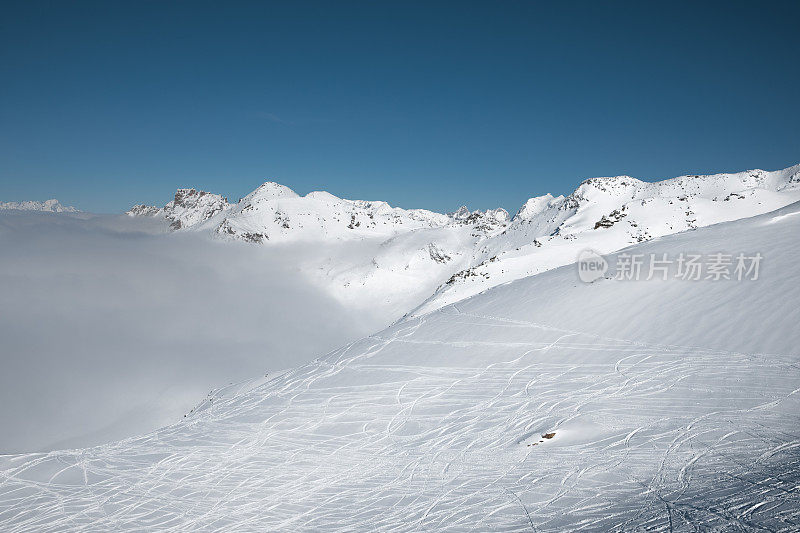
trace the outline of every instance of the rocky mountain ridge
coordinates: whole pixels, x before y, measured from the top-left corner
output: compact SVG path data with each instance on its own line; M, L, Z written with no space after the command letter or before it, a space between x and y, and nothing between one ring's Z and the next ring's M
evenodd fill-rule
M50 199L45 201L0 202L0 210L13 210L34 211L63 213L74 213L80 211L74 207L62 205L57 199Z
M127 215L164 217L174 231L205 231L217 237L256 243L316 243L328 247L322 257L303 268L341 300L351 304L371 305L373 293L415 313L425 313L498 285L573 262L581 250L592 249L600 253L610 253L644 241L713 224L759 215L800 200L800 164L779 171L754 170L730 174L688 175L651 183L628 176L587 178L568 196L545 195L529 199L512 218L505 210L471 211L464 206L449 215L420 209L408 210L389 206L386 202L341 199L327 192L314 192L301 196L279 183L267 182L236 203L229 203L225 197L193 189L178 189L174 199L162 208L137 205Z

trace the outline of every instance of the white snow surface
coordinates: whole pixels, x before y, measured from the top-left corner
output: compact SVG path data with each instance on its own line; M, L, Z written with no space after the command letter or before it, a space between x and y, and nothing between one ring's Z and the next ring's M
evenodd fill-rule
M760 279L753 281L621 281L605 278L589 284L579 282L574 264L516 281L421 316L410 317L385 330L254 387L243 385L203 404L187 420L143 436L92 448L0 457L0 529L7 532L82 530L390 531L741 530L796 531L800 518L797 488L800 484L800 277L800 203L764 215L654 239L629 249L635 253L760 252L764 257ZM629 205L639 184L614 180ZM591 183L582 189L589 194L606 194ZM696 197L693 206L715 200Z
M59 213L63 212L72 213L79 212L75 207L62 205L57 199L51 199L42 202L38 201L6 202L0 202L0 210L12 210L35 211L52 212Z

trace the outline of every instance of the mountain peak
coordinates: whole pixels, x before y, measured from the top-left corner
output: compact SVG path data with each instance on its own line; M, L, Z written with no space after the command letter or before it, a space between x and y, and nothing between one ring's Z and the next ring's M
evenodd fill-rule
M549 193L545 195L529 198L518 211L514 217L514 219L518 219L525 220L530 219L542 212L550 206L551 206L554 200L563 200L562 196L556 198L551 194Z
M576 189L571 196L578 200L591 200L597 197L612 197L627 196L633 191L645 184L645 182L626 175L609 177L595 177L584 180Z
M466 205L462 205L460 208L451 214L452 218L456 220L465 220L471 216L472 212L468 209Z
M296 198L300 196L290 188L275 182L269 181L264 183L244 198L253 199L265 199L288 198Z

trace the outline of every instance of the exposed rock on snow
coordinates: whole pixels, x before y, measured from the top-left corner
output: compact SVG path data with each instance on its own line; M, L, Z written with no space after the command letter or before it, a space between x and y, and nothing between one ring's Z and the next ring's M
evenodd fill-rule
M175 230L195 227L212 218L216 215L231 208L226 197L219 195L197 190L193 188L183 188L176 191L174 199L161 208L140 204L133 206L126 214L130 216L145 216L154 217L161 216L169 223L170 229Z
M465 224L471 224L491 226L496 226L508 224L509 219L509 215L507 211L501 208L482 211L478 210L474 211L470 211L466 206L461 206L457 211L449 215L454 221Z
M126 212L126 215L131 216L149 217L153 217L158 215L162 213L162 209L158 208L154 206L150 206L143 204L136 204L131 209Z
M450 261L451 257L442 250L434 243L429 243L428 248L431 259L439 263L446 263Z
M164 216L170 223L170 227L176 230L186 227L196 226L229 209L231 206L223 196L193 189L178 189L173 200L164 207Z

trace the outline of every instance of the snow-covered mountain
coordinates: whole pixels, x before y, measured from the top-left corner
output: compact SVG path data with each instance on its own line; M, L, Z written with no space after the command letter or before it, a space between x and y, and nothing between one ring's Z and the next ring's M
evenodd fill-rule
M759 279L619 281L609 274L592 283L580 283L574 264L522 279L419 317L412 317L295 370L220 391L181 422L147 435L96 448L0 457L0 529L7 532L80 530L377 531L720 531L737 530L796 531L800 513L796 493L800 478L800 306L800 202L770 213L634 244L627 252L645 255L690 252L761 253L764 261ZM618 182L613 199L595 211L563 201L572 213L556 225L566 230L585 218L584 234L620 231L636 240L638 227L626 225L627 218L649 219L633 208L639 184ZM729 191L722 197L679 200L685 222L685 206L725 205ZM624 204L629 215L607 227L593 225ZM594 182L581 189L588 195L610 195Z
M37 201L9 202L0 202L0 210L15 210L34 211L53 212L60 213L64 212L68 213L79 212L76 208L69 206L64 206L56 199L52 199L41 202Z
M222 196L192 189L178 189L175 194L174 199L161 208L139 204L132 207L126 214L130 216L141 216L162 217L168 221L172 230L177 230L194 227L204 222L231 207L226 198Z
M127 214L165 217L173 229L184 231L205 231L226 238L261 244L319 243L324 250L316 261L299 266L338 299L352 306L373 306L376 297L402 314L410 309L421 315L494 286L573 262L580 251L589 248L606 254L636 243L721 222L758 215L800 200L800 165L777 171L755 170L731 174L689 175L658 182L647 182L626 176L587 179L569 196L546 195L529 199L511 220L504 209L470 212L465 206L451 214L394 208L383 202L345 200L325 192L313 192L303 197L277 183L267 182L233 205L222 196L181 188L164 208L136 206Z
M633 244L700 227L762 214L800 200L800 164L785 169L771 172L758 170L729 174L683 176L659 182L646 182L627 176L586 179L571 195L555 197L549 194L527 200L504 231L483 244L480 255L483 260L458 273L438 289L436 294L415 312L424 313L480 292L488 288L574 262L581 251L589 248L601 253L609 253Z
M385 202L341 199L327 192L316 191L301 197L288 187L268 181L233 205L225 197L193 189L178 189L174 199L162 208L138 204L126 213L131 216L161 216L169 221L173 230L188 229L210 230L227 237L255 243L300 241L321 241L330 242L357 239L380 238L386 239L409 231L455 225L482 225L489 229L504 226L508 220L508 213L503 209L471 212L464 206L450 216L421 209L406 210L392 207Z
M193 189L178 189L174 199L163 207L137 205L126 213L130 216L163 217L175 231L204 231L223 238L267 245L313 245L319 247L319 253L299 267L337 298L350 306L370 307L377 301L395 310L396 317L418 305L442 283L455 273L475 264L474 251L490 237L503 231L510 220L506 210L471 211L464 207L449 215L418 209L409 210L392 207L385 202L341 199L327 192L312 192L302 197L281 184L268 181L233 205L223 197Z

